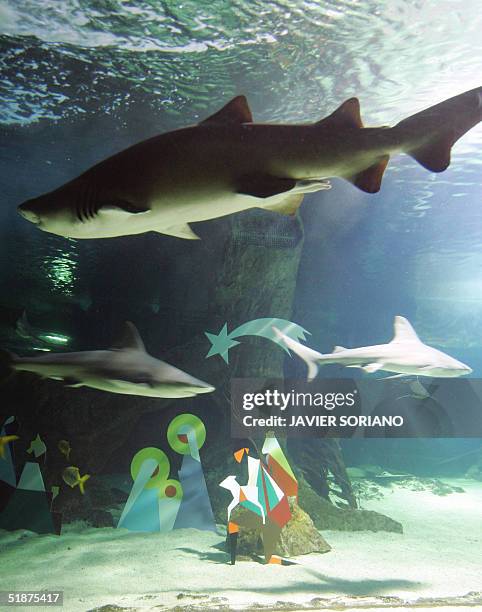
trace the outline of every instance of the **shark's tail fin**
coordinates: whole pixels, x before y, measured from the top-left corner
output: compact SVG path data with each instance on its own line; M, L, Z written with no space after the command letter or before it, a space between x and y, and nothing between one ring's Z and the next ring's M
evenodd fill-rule
M394 129L405 153L411 156L423 166L433 172L441 172L449 166L451 149L455 142L469 130L482 120L482 86L449 99L416 114L398 123Z
M14 374L14 370L12 364L16 356L12 353L6 350L0 349L0 384L4 382L10 378Z
M286 345L288 349L292 351L306 363L308 370L307 378L310 382L318 375L319 363L325 357L322 354L300 343L281 332L279 329L273 326L272 328L276 336Z

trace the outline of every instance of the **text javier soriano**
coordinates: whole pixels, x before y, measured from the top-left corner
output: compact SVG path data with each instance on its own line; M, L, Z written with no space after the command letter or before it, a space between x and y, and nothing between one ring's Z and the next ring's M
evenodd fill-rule
M231 383L231 434L233 438L250 438L257 435L262 436L272 429L278 436L301 437L394 437L405 438L420 437L451 438L482 437L482 379L439 379L431 384L418 380L416 385L410 377L401 379L356 377L350 378L324 378L320 376L312 381L289 379L232 378Z
M402 415L384 415L362 414L361 409L362 402L356 385L350 385L350 379L341 383L337 381L309 386L303 381L297 381L290 389L284 381L283 387L271 384L263 389L259 380L252 385L244 381L232 388L232 433L234 437L249 437L272 429L279 435L307 437L319 436L322 431L325 435L329 429L333 434L351 436L356 428L397 428L403 426L404 420Z

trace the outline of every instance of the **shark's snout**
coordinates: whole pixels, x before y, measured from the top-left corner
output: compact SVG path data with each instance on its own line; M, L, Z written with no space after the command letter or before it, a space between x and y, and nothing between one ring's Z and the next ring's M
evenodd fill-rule
M473 372L472 368L463 362L459 361L460 360L451 359L447 365L449 370L452 370L452 375L457 377L458 376L464 376Z
M178 383L182 386L187 386L190 390L196 394L210 393L215 391L215 387L209 383L183 372L178 372L176 377Z
M205 383L201 383L197 388L197 392L200 394L205 393L209 393L215 391L215 387Z
M445 377L456 377L465 376L469 374L473 371L471 367L459 361L456 361L449 364L442 375Z
M40 225L40 218L39 214L32 209L30 205L30 201L27 201L19 206L18 209L19 214L23 217L28 221L36 225Z
M215 387L210 384L206 382L196 378L188 375L188 379L182 382L181 384L185 384L196 394L210 393L215 391Z

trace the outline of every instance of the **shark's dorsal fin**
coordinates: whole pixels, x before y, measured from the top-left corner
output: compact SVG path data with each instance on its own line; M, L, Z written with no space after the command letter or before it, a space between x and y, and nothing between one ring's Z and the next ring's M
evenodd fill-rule
M145 352L146 349L138 331L134 324L128 321L124 325L122 336L118 340L113 346L112 348L122 349L126 349L139 350Z
M400 316L396 316L394 320L394 336L391 342L420 342L420 340L414 329L408 320L404 317Z
M329 116L317 122L317 125L321 126L323 125L336 127L340 127L363 128L360 112L360 104L358 99L354 97L347 100L342 104Z
M334 346L332 353L336 353L347 350L345 347L337 345L338 346Z
M218 111L201 122L201 124L212 123L253 123L253 117L246 98L243 94L234 98Z

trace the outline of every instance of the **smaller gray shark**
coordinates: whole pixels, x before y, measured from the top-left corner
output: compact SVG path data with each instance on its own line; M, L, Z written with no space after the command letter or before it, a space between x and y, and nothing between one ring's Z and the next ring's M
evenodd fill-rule
M398 376L421 376L445 378L463 376L473 371L470 367L446 354L423 343L419 338L414 329L407 319L401 316L396 316L394 320L394 337L390 343L350 349L340 346L336 346L331 354L322 354L288 337L277 329L273 328L278 337L283 340L287 347L300 357L308 365L308 380L312 380L317 376L319 365L330 364L339 364L348 367L355 367L363 369L366 373L374 373L380 371L394 372Z
M132 323L126 322L123 337L118 347L105 350L86 351L73 353L61 353L44 355L37 357L18 357L10 354L10 366L13 370L31 372L46 378L64 381L68 386L75 387L85 386L114 393L163 398L174 398L189 397L214 391L214 387L193 377L179 369L149 355L137 330Z
M38 327L34 327L29 320L25 310L17 321L15 327L17 334L23 338L31 341L33 340L41 344L40 350L50 350L43 347L50 345L61 345L65 346L69 344L70 338L67 336L58 332L51 332L43 330Z

